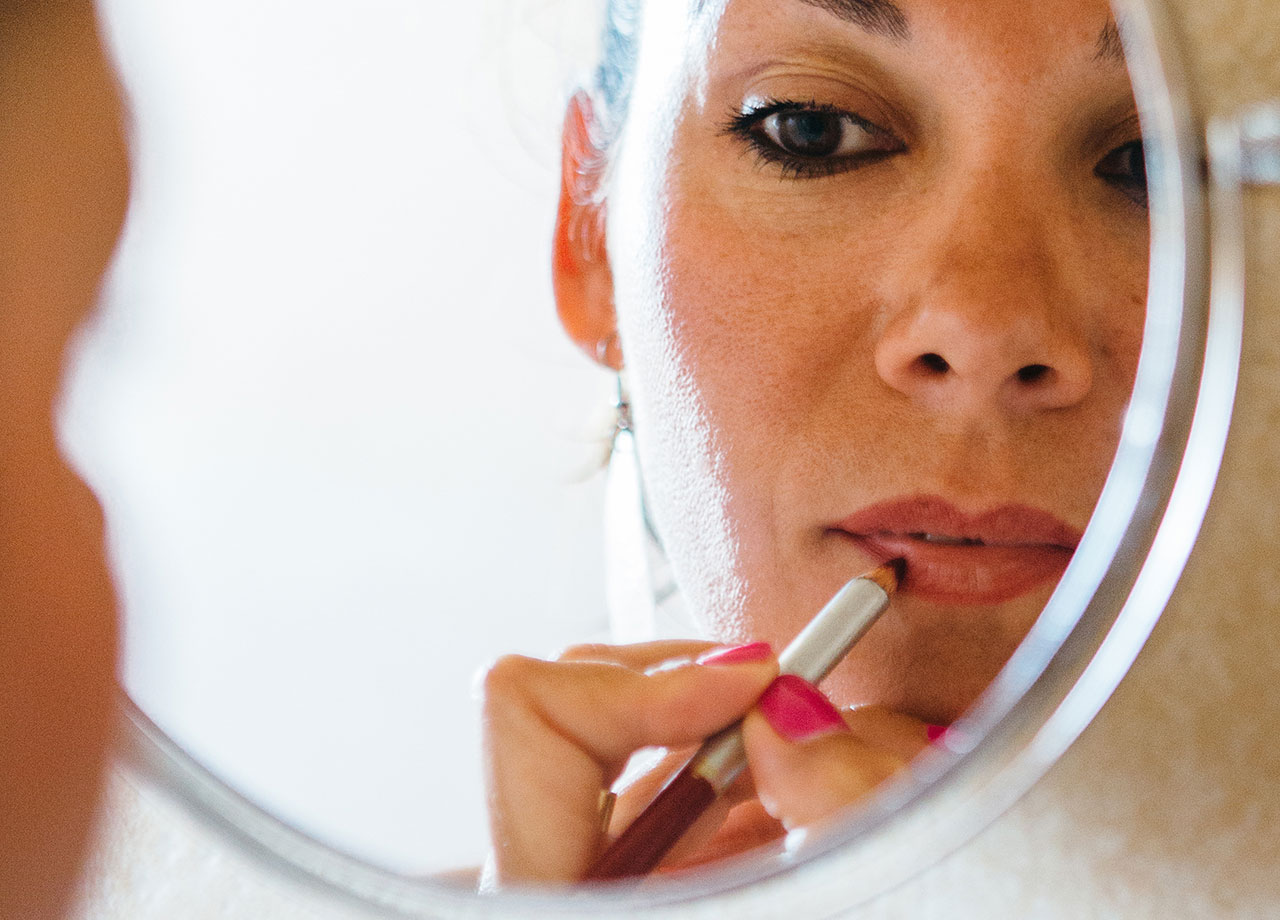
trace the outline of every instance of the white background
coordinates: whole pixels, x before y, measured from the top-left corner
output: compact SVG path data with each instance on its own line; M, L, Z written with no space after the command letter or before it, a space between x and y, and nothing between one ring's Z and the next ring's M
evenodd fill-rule
M604 631L597 434L610 381L567 344L555 322L548 269L560 109L597 30L593 3L282 0L104 0L102 7L134 113L134 206L98 321L87 331L65 404L64 439L106 506L126 624L124 680L131 694L162 727L247 795L325 841L391 868L422 873L480 862L485 842L473 676L485 661L507 650L539 654Z

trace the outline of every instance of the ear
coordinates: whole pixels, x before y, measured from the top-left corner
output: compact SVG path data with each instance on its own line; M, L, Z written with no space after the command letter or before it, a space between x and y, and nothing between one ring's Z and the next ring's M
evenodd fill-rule
M592 136L593 114L590 98L580 91L569 102L563 129L561 189L553 242L552 261L553 288L560 322L571 339L595 362L619 371L623 362L618 340L612 277L605 244L604 203L598 196L604 163L603 155Z

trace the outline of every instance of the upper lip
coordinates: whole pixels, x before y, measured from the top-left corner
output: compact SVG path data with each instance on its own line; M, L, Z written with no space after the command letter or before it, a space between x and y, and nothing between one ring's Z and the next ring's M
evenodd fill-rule
M866 507L838 522L834 528L858 536L892 536L921 538L926 535L990 546L1058 548L1073 552L1082 536L1080 532L1049 512L1023 504L1003 504L976 512L964 512L949 501L937 495L915 495L886 500Z

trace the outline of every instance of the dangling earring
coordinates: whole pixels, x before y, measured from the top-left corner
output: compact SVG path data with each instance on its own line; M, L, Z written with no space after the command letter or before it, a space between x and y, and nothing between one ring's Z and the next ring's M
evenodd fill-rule
M634 433L629 402L621 370L616 370L615 375L615 398L613 408L613 427L608 439L608 452L605 462L618 449L618 440L621 435ZM618 333L614 329L596 343L596 362L603 367L613 367L615 363L610 361L611 353L618 345Z
M616 449L618 438L624 434L633 435L634 431L629 401L620 372L616 377L616 392L614 406L614 427L610 442L610 454Z
M628 393L623 375L616 375L616 391L613 409L613 428L609 443L609 480L612 500L607 500L612 511L614 546L623 545L622 555L640 567L628 574L639 576L639 582L628 576L609 578L610 589L622 589L617 599L611 598L615 639L630 641L689 634L691 627L679 601L677 585L650 514L638 457L635 428ZM637 611L633 601L642 594L648 596L650 602L644 611Z

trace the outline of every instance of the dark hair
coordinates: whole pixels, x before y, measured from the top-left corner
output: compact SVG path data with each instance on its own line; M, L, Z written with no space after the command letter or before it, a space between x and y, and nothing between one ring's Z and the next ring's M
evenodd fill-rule
M595 74L596 114L600 136L596 139L601 150L611 146L622 126L629 103L636 63L641 11L643 0L607 0L605 12L600 61Z

